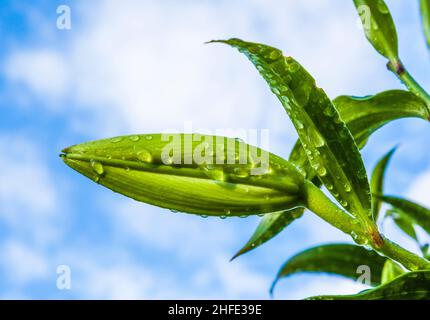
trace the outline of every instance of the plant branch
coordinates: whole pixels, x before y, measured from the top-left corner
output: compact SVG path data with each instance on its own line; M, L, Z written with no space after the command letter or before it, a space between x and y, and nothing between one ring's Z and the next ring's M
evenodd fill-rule
M400 263L409 270L430 269L430 262L410 252L380 235L377 229L376 225L371 229L376 228L372 233L369 233L367 226L363 227L357 219L351 216L335 204L318 188L309 181L305 181L303 193L303 200L306 207L324 220L345 233L350 235L357 244L371 247L379 253Z
M393 60L388 62L387 67L389 70L393 72L408 89L410 91L419 97L424 100L427 105L427 108L430 115L430 96L420 85L411 75L406 69L400 59L396 59L398 60Z

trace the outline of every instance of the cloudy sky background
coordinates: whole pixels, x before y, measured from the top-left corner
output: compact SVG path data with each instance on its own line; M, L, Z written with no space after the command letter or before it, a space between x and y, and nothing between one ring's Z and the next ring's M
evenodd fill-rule
M57 156L62 148L76 143L123 134L163 132L167 129L182 131L185 122L192 122L194 130L237 129L270 129L270 150L286 158L297 136L285 112L250 63L235 51L223 45L203 45L207 40L235 37L276 46L302 63L332 98L341 94L366 95L403 86L385 68L385 62L364 39L352 1L338 0L266 1L3 1L0 13L0 298L127 298L160 299L207 298L248 299L269 298L268 289L280 265L295 253L316 244L350 240L340 232L308 213L273 240L251 253L229 262L230 257L244 244L258 223L258 218L222 220L174 213L125 198L95 184L67 168ZM397 143L401 146L391 163L386 186L387 193L404 195L430 206L430 155L428 151L430 127L420 120L402 120L384 127L373 136L363 152L366 167L371 169L379 157ZM430 57L421 33L418 0L387 1L398 28L401 56L408 69L425 88L430 88ZM362 285L336 277L313 275L299 275L279 282L274 298L295 299L322 293L352 293L362 289ZM64 4L72 9L72 30L56 29L57 7ZM72 272L72 290L58 290L56 286L58 265L68 265ZM384 227L385 234L417 252L416 247L388 222Z

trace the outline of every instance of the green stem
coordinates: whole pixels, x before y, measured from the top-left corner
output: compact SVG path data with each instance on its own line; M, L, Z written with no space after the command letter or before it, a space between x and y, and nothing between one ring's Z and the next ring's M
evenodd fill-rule
M322 191L309 181L305 181L303 189L303 197L304 205L310 210L316 214L321 218L345 233L350 235L357 244L369 246L379 253L400 263L409 270L430 269L430 262L412 253L387 239L380 236L376 226L372 227L373 232L369 233L368 228L362 226L357 219L351 216L341 209L328 198Z
M400 59L394 59L396 60L389 61L387 65L388 69L394 73L405 85L408 89L410 91L425 101L427 105L430 114L430 96L411 75L406 69Z

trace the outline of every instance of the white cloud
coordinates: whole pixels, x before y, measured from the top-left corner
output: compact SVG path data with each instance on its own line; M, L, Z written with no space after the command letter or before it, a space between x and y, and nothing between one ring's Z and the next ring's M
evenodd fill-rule
M40 148L36 145L21 137L10 135L4 135L0 137L0 180L8 183L0 183L0 218L17 225L23 222L32 223L52 217L57 206L58 196L56 192L52 177L47 166L41 158Z
M18 284L19 285L24 285L32 281L45 278L47 277L49 270L46 257L33 246L14 241L10 241L2 245L0 256L2 261L2 265L5 270L9 280Z
M130 0L119 3L107 0L89 3L82 1L72 7L74 15L80 15L73 25L73 36L65 49L23 48L13 51L7 62L6 75L10 80L23 82L36 94L49 99L63 97L70 92L75 100L75 110L69 110L69 104L54 104L59 108L67 107L69 113L85 111L86 118L72 118L76 129L99 135L103 133L163 131L168 128L181 129L184 121L193 121L196 127L208 129L238 127L252 128L267 125L277 134L292 133L291 126L287 126L288 130L275 128L271 125L278 119L289 121L280 106L249 62L232 49L221 45L202 45L206 40L236 36L276 45L298 58L314 74L318 81L331 95L367 89L371 86L363 80L369 76L368 70L374 70L380 62L355 24L356 16L354 9L343 1L320 1L317 6L313 1L288 1L254 1L245 6L238 2L186 4L171 2L157 4ZM387 79L378 74L372 76L372 87Z
M340 295L355 294L361 291L369 288L369 287L357 282L337 276L318 274L320 275L295 275L290 278L284 279L279 282L275 291L275 298L284 299L290 299L294 300L298 299L302 299L313 296L322 295Z
M57 102L67 93L70 76L67 74L69 70L65 64L64 57L59 53L53 50L47 49L31 49L17 52L9 57L5 62L4 73L12 83L22 85L30 90L38 97L48 101L47 106L51 108L58 108L62 107Z

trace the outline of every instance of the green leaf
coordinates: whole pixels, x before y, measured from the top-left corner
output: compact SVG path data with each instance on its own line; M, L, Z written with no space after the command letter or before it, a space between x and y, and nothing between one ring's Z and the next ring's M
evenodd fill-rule
M277 282L281 279L297 273L326 273L339 275L356 280L358 277L357 268L362 265L368 265L371 269L371 283L377 286L381 280L380 276L386 259L373 251L369 251L362 247L349 244L329 244L311 248L299 253L288 260L281 268L272 286L271 291L272 292Z
M302 216L305 208L296 208L289 211L276 212L267 214L262 218L259 224L251 237L245 245L233 256L231 260L232 260L243 254L248 252L256 248L264 243L268 241L278 234L286 227L294 221Z
M384 284L391 281L401 275L405 273L405 271L400 265L393 261L389 259L387 259L382 270L381 280L381 284Z
M323 90L317 87L313 78L297 61L290 57L284 57L281 51L275 48L261 44L246 42L239 39L213 41L225 43L237 48L249 58L269 85L272 91L278 97L291 119L299 135L300 140L305 150L313 168L322 182L343 207L358 217L365 225L371 217L371 207L370 190L366 172L360 154L352 136L345 124L340 118L336 109Z
M274 237L282 231L296 219L300 218L303 214L305 209L303 208L297 208L284 213L281 212L269 213L264 216L261 220L259 224L251 237L242 249L237 253L235 255L232 260L241 255L251 250L256 248ZM317 187L321 186L321 182L317 177L313 177L312 183ZM301 167L301 163L299 163L290 158L289 161L294 164L304 173L305 173ZM306 159L306 163L310 163Z
M304 181L303 176L296 167L284 159L236 139L196 134L152 134L125 136L84 143L64 149L62 156L64 162L72 168L103 186L133 199L168 209L203 215L224 216L241 216L266 213L292 209L301 205L300 196L300 189Z
M426 39L427 43L427 45L430 49L430 0L420 0L420 4L423 29Z
M390 150L386 155L379 160L374 169L372 173L371 180L371 187L372 193L377 194L383 194L383 188L385 171L388 164L397 147ZM372 197L372 207L373 217L374 221L377 221L381 205L381 201L376 197Z
M430 299L430 271L417 271L404 274L387 283L371 289L363 291L355 295L331 295L319 296L308 298L310 300L426 300Z
M421 246L420 245L420 249L422 253L424 258L428 260L430 260L430 244L425 244Z
M420 98L411 92L400 90L389 90L376 95L363 97L345 96L339 96L333 102L338 110L341 117L345 122L352 133L356 141L359 146L364 146L370 135L383 126L394 120L405 118L420 118L425 120L429 120L429 113L425 102Z
M396 208L392 208L386 212L386 216L388 216L392 218L395 223L399 228L413 239L418 242L418 238L414 227L414 223L412 219L401 210Z
M403 118L420 118L428 121L429 116L425 102L414 94L407 91L399 90L389 90L373 96L360 97L348 96L340 96L334 99L333 103L337 109L342 120L346 123L356 142L359 147L363 148L371 135L378 129L392 121ZM308 161L306 153L302 147L300 141L297 141L290 155L290 160L302 168L309 180L314 175L313 170Z
M365 34L368 40L377 51L388 59L391 60L396 60L398 56L398 42L396 30L392 17L386 3L382 0L353 0L361 19Z
M375 195L381 200L392 205L394 207L400 210L416 223L416 224L420 226L430 235L430 210L414 202L404 199L396 197L390 196L385 196Z

